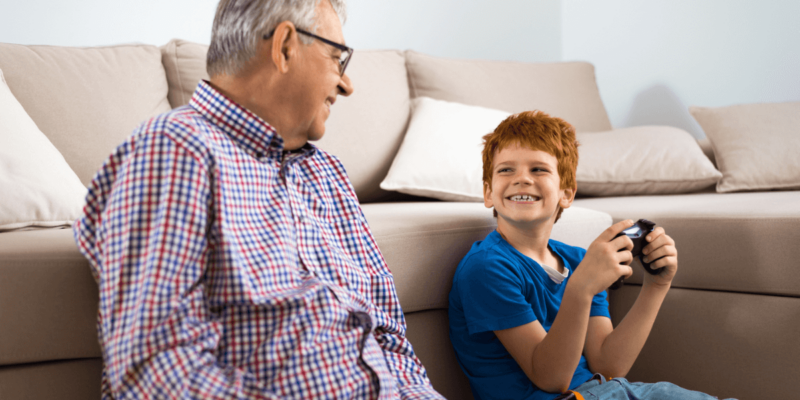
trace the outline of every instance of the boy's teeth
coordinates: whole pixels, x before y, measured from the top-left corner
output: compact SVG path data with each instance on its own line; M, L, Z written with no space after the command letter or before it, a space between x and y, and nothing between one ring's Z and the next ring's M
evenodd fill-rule
M535 201L535 199L533 196L525 195L515 195L517 196L512 196L511 199L513 201Z

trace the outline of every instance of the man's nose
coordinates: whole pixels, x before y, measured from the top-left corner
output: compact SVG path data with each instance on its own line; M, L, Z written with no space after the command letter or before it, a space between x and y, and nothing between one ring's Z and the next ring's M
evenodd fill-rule
M351 80L347 74L343 74L340 79L340 81L337 87L339 91L339 94L346 97L352 94L354 90Z

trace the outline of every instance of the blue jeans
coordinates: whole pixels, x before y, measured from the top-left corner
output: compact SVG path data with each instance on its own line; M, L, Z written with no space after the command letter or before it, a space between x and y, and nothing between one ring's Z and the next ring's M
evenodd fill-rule
M668 382L648 383L642 383L638 382L632 383L623 378L616 378L608 381L597 373L593 379L588 381L575 389L574 391L579 393L583 396L585 400L673 400L711 400L717 398L704 393L688 390Z

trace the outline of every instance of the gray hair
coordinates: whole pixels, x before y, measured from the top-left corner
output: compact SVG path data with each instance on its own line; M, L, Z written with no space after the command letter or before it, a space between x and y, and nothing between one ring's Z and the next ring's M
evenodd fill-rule
M207 56L207 71L210 76L225 74L234 75L256 54L257 45L264 35L272 32L282 21L289 21L299 28L314 33L316 29L316 7L321 0L220 0L213 24L211 41ZM330 1L342 24L346 21L345 0L323 0ZM313 38L300 35L302 43L309 44L313 43Z

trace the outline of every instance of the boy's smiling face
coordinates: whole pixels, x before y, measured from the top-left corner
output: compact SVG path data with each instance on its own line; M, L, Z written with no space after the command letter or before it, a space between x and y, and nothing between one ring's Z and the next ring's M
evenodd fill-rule
M554 223L559 207L567 208L571 205L574 195L574 189L561 189L556 157L546 152L513 145L502 149L496 152L492 166L492 179L491 186L484 184L484 203L487 208L494 207L498 215L498 225L509 223L520 228L532 224L538 224L550 220Z

